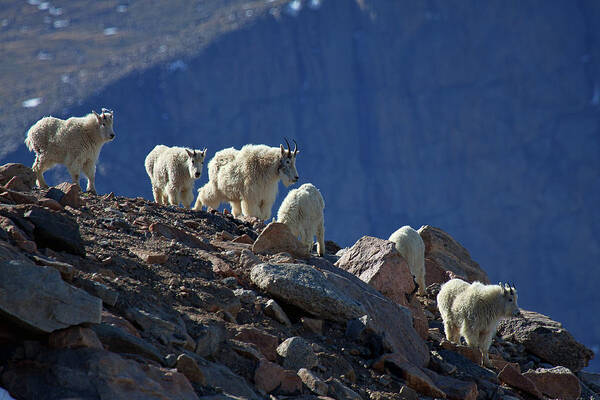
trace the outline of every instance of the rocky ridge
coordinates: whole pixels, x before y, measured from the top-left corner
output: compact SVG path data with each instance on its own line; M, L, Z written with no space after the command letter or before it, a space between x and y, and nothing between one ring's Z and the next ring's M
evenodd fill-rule
M142 198L81 194L78 186L66 183L49 189L34 189L31 170L15 163L0 167L0 380L0 384L14 399L92 398L97 399L280 399L422 399L437 398L460 399L600 399L600 376L582 371L594 353L577 342L559 323L537 313L524 311L524 316L503 321L490 351L494 369L479 367L479 354L446 341L435 300L440 284L452 276L484 280L488 277L457 241L438 228L423 226L420 232L426 243L427 296L418 297L406 263L386 240L363 236L353 247L339 250L333 241L327 243L329 254L322 258L293 252L298 248L291 238L282 243L283 227L266 226L256 219L237 220L228 214L200 212L158 205Z

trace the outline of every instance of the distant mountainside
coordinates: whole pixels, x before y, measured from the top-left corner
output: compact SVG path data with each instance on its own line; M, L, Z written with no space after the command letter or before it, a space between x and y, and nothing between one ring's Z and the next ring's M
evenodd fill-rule
M42 115L80 115L104 106L115 110L116 141L106 145L100 156L97 191L152 198L143 163L144 156L157 144L208 147L210 156L220 149L252 142L278 145L286 136L299 142L298 169L301 183L311 182L321 189L326 203L326 237L348 247L364 234L385 238L401 225L438 225L465 244L494 281L513 281L519 290L519 304L559 319L577 338L598 352L600 341L600 319L597 315L600 248L600 121L600 32L594 22L600 20L600 3L547 1L482 3L475 1L429 3L329 0L296 2L212 1L177 7L131 1L125 9L93 2L66 3L59 18L26 3L14 2L1 23L2 64L0 138L7 144L0 151L0 162L33 162L33 157L21 144L27 127ZM23 100L42 98L38 107L22 108ZM49 183L59 181L65 170L49 173ZM55 27L61 17L70 21L65 28ZM287 190L280 186L280 201ZM208 180L205 172L198 185Z

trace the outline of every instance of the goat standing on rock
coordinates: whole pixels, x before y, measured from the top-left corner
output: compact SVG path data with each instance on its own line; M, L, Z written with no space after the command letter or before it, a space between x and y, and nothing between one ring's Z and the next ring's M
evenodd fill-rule
M225 149L217 152L209 164L209 182L198 190L198 196L193 210L200 210L203 205L216 209L221 202L229 202L232 207L232 214L236 217L242 215L255 217L265 220L270 219L272 207L277 195L279 179L286 186L293 184L299 179L295 164L296 157L298 153L297 144L292 152L286 139L288 150L284 149L281 144L279 148L262 145L247 144L238 151L232 148Z
M482 354L482 364L490 366L488 351L500 319L521 315L517 302L517 290L512 286L506 285L485 285L480 282L474 282L470 284L460 279L453 279L443 284L437 296L437 304L443 320L446 337L450 342L459 344L461 334L465 339L468 346L479 349Z
M96 165L101 148L105 143L114 139L115 135L113 128L113 111L103 108L101 115L94 111L83 117L72 117L66 120L53 117L45 117L36 122L28 131L25 143L28 149L36 153L36 158L32 168L36 175L38 187L47 188L48 186L43 177L44 172L59 163L66 166L73 182L79 185L80 171L84 173L88 179L86 192L96 193L95 186L95 177Z
M147 156L145 160L145 167L151 181L154 199L158 204L168 204L177 206L181 203L186 207L190 207L193 200L193 187L195 180L201 176L204 161L206 153L206 148L202 151L179 147L169 147L162 145L157 145Z
M301 242L307 247L309 254L313 246L313 238L316 234L317 240L317 251L319 256L323 256L325 251L324 238L324 201L320 191L313 185L308 183L302 185L298 188L290 191L282 203L278 211L277 221L287 225L295 237L301 236Z
M411 227L407 225L400 228L391 235L388 240L394 242L396 250L398 251L407 262L411 273L413 275L418 286L418 292L421 296L426 294L425 274L425 266L424 259L425 245L419 233Z

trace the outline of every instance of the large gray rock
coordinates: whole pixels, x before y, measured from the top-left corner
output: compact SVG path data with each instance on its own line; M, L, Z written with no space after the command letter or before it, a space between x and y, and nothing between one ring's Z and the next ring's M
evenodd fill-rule
M568 368L576 373L589 364L589 360L593 357L593 352L582 344L576 341L570 333L562 327L560 323L552 320L547 316L534 312L522 310L522 317L502 320L498 326L498 333L505 339L523 344L528 351L550 364L563 366Z
M277 348L277 352L283 359L283 367L292 370L297 371L302 368L310 369L318 365L318 359L309 343L302 337L295 336L287 339L280 344Z
M303 264L259 264L252 268L250 275L252 282L275 298L295 306L316 317L342 322L368 315L369 328L382 336L385 344L390 351L397 351L405 355L408 360L419 366L424 366L428 362L429 354L427 347L412 325L412 316L409 310L391 301L355 276L322 261L318 268Z
M94 297L85 292L66 283L62 280L59 272L53 268L40 266L21 261L0 262L0 310L7 315L29 328L47 333L73 325L84 323L100 323L101 318L102 302L99 298Z

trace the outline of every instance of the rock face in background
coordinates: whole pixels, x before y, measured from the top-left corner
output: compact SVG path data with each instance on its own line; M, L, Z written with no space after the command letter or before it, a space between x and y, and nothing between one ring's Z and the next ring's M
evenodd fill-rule
M301 182L313 182L325 196L327 236L347 246L364 234L385 238L402 224L440 226L465 245L494 281L514 281L520 290L520 304L555 317L590 346L600 335L600 320L572 311L584 304L598 304L600 296L593 283L600 281L600 272L592 260L600 259L600 219L591 212L600 201L599 173L600 31L594 25L600 18L600 4L592 0L578 2L544 1L481 4L477 0L410 4L378 0L356 2L325 0L318 10L306 8L294 17L283 11L243 26L244 11L222 20L234 20L244 28L221 35L200 52L189 52L151 68L133 68L131 73L78 100L80 105L43 111L35 108L19 116L7 115L0 127L17 125L9 139L20 144L27 127L44 113L58 116L81 115L104 105L116 110L115 130L123 133L101 153L97 182L99 193L113 191L122 195L152 197L143 166L144 156L157 144L207 146L210 152L251 142L277 145L284 135L298 140L301 151L297 164ZM97 13L100 25L105 14L108 26L116 25L123 36L113 35L114 41L124 40L134 13L120 14ZM18 161L30 166L34 157L21 145L16 153L0 154L1 162ZM85 64L95 56L87 52L79 61L90 80L104 75ZM161 46L173 46L166 37L155 40L149 52L158 54ZM31 54L44 51L53 38L47 37ZM192 36L184 42L191 49L198 49ZM41 96L33 89L22 91L23 96ZM563 294L560 305L553 296L560 287ZM68 83L59 84L57 92L67 91Z

